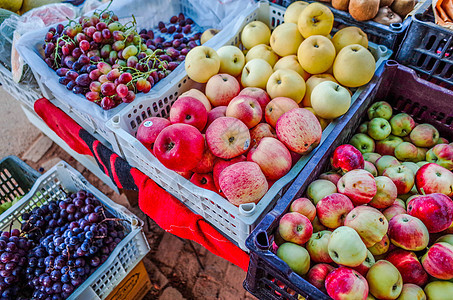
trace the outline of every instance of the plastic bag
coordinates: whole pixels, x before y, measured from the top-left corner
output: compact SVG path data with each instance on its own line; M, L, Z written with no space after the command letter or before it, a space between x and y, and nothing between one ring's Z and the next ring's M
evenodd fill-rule
M86 0L83 5L81 10L81 14L84 15L96 9L102 5L103 4L109 2L109 0Z
M72 5L63 3L53 3L55 4L50 4L35 8L22 15L22 22L27 23L31 20L36 17L40 18L43 22L45 26L62 22L68 19L72 19L76 18L79 14L80 9Z

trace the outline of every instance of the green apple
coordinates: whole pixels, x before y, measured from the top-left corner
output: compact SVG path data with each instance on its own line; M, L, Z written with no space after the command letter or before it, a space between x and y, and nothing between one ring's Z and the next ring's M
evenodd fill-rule
M415 122L411 116L405 113L399 113L391 118L389 122L391 126L393 135L403 137L409 135L414 127L415 127Z
M326 227L320 222L318 217L316 216L312 222L313 229L313 233L315 233L325 230L327 230L327 227Z
M426 156L428 149L426 148L417 147L417 156L415 160L413 161L416 162L428 160L426 158Z
M365 161L368 161L374 164L377 160L378 159L382 156L381 155L377 153L363 153L363 157Z
M382 140L388 137L391 133L392 129L389 122L386 119L382 118L374 118L369 122L368 127L368 135L375 140Z
M437 141L439 138L439 133L437 129L433 126L429 124L419 124L411 131L410 136L411 141L417 146L420 147L431 147L435 145L436 145Z
M438 238L435 242L435 243L444 242L449 244L453 246L453 234L447 234L445 235L444 235Z
M375 168L374 164L368 161L365 161L364 165L364 169L369 172L375 177L378 176L376 166Z
M370 247L382 240L388 229L388 222L384 216L380 211L375 208L368 206L358 206L351 210L345 218L344 225L352 228L357 231L360 236L366 247Z
M349 227L345 226L341 226L336 229L332 233L328 244L328 248L329 254L333 261L344 266L355 267L359 266L366 259L367 255L367 249L365 245L361 239L359 234L353 229Z
M323 198L327 196L337 192L337 187L331 181L324 179L317 179L310 184L307 189L307 195L310 200L312 200L315 205Z
M359 126L358 131L358 133L362 133L366 134L368 129L368 125L369 123L368 121L363 123Z
M389 121L392 116L393 112L392 108L390 104L384 101L380 101L375 103L368 109L367 113L370 120L374 118L383 118Z
M397 300L426 300L426 296L425 293L422 288L415 284L409 283L405 283L407 284L403 284L402 292L401 293Z
M380 209L386 208L393 204L397 196L397 188L391 179L385 176L379 176L375 178L377 191L375 196L373 198L368 204L373 207Z
M386 169L390 167L398 166L401 164L400 163L395 157L387 155L385 155L381 157L375 162L376 169L377 168L379 176L380 175L382 175Z
M428 299L443 300L450 300L452 299L453 291L453 283L448 281L432 281L425 286L424 291Z
M421 167L431 162L424 161L420 161L416 163L419 167Z
M323 230L313 234L310 239L306 244L306 248L310 255L311 260L315 262L322 263L329 263L333 262L329 254L328 249L328 243L330 239L331 232L327 230Z
M308 251L303 247L296 244L287 242L283 244L278 248L277 252L277 256L285 262L286 262L291 269L295 272L300 275L305 275L309 271L310 263L310 257Z
M255 46L261 44L269 44L271 33L271 31L268 26L264 23L260 21L252 21L245 26L242 30L241 35L241 41L243 45L246 49L250 49Z
M401 164L410 168L414 173L415 174L418 170L421 167L416 164L417 163L411 162L402 162Z
M374 152L375 148L375 143L373 139L371 137L364 133L357 133L351 138L350 143L353 146L359 150L362 154L365 153L370 153Z
M418 150L416 146L411 143L407 142L403 142L396 146L394 154L397 159L401 161L414 161L417 157Z
M400 294L402 290L403 284L402 276L396 267L388 261L384 260L379 260L371 267L366 276L369 285L370 293L374 296L379 299L397 299Z
M403 142L403 139L399 137L393 135L389 135L388 137L382 140L378 141L376 141L376 152L382 155L389 155L393 156L396 147Z

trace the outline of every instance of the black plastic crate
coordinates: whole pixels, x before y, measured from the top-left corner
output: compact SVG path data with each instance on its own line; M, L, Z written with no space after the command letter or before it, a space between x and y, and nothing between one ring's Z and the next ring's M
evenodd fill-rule
M446 89L417 77L416 72L393 61L388 61L379 70L380 77L375 77L361 94L342 120L335 128L323 144L321 149L317 151L287 191L277 203L275 207L261 222L254 230L246 241L246 245L250 250L250 263L244 286L248 291L260 299L298 299L298 294L308 299L330 299L327 295L318 290L303 278L292 271L287 264L280 259L272 252L273 234L277 227L281 216L288 211L290 205L293 200L303 196L309 184L318 178L320 174L330 169L330 158L337 147L348 142L362 121L367 118L367 110L372 103L383 100L388 101L396 112L405 112L411 115L417 123L429 123L436 127L442 136L449 138L453 137L453 91Z
M397 61L414 69L419 73L421 77L442 86L453 89L453 31L435 24L435 20L431 0L427 0L424 4L420 6L412 17L412 23L396 56Z
M28 193L38 177L42 175L39 172L35 170L16 156L8 156L0 160L0 204L13 201L17 197L23 196Z
M330 8L334 15L334 22L335 20L334 28L344 25L347 26L355 26L360 28L367 34L369 41L370 41L379 45L384 45L395 53L396 53L400 46L406 32L412 21L411 17L406 18L402 23L396 23L389 25L384 25L370 20L362 22L356 20L347 12L335 9L328 2L320 2ZM268 1L282 6L287 7L296 0L270 0ZM310 3L319 1L305 1Z

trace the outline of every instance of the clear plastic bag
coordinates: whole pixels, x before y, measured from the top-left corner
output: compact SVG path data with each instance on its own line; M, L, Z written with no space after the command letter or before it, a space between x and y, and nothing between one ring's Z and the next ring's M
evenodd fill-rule
M27 23L32 20L36 17L40 18L44 24L42 27L62 22L68 19L73 19L77 17L80 13L80 9L72 5L64 3L54 3L35 8L22 15L22 22Z

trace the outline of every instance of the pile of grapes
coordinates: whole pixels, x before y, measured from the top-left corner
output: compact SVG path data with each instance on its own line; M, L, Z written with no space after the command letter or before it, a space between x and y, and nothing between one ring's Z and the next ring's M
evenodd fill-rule
M113 218L103 207L99 201L90 193L82 190L68 196L63 200L50 202L22 215L22 230L14 229L9 232L3 232L0 236L0 299L65 299L97 269L100 265L106 261L110 254L126 235L120 219Z
M65 27L61 24L49 29L45 36L45 42L43 46L45 57L45 61L60 77L59 82L75 94L84 94L86 99L99 105L105 110L111 109L122 103L131 103L135 98L137 92L147 93L159 81L165 77L180 64L191 49L199 45L201 33L192 33L193 20L185 17L182 13L171 18L167 27L164 22L159 22L158 27L161 36L154 36L153 30L144 29L137 33L135 20L125 24L121 24L114 12L106 10L99 12L95 12L91 17L83 16L77 21L71 20Z

